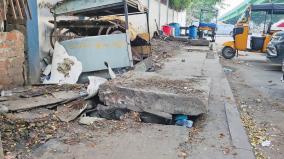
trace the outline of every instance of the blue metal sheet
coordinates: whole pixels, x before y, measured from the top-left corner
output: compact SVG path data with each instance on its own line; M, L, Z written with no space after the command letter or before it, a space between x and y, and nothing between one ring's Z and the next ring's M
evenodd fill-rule
M61 14L76 12L84 12L92 9L95 8L118 3L122 3L125 1L123 0L69 0L55 7L54 13L58 15Z
M27 18L27 29L26 33L27 37L27 45L29 70L29 78L31 83L38 83L41 73L39 47L39 36L38 19L38 15L37 0L29 0L28 3L29 3L32 16L32 18L31 19Z
M103 64L106 60L112 68L131 67L133 66L132 54L131 52L130 41L127 34L114 34L112 35L106 35L87 37L75 39L70 40L61 42L61 43L65 48L69 55L74 56L82 63L83 67L83 72L89 72L94 71L105 70L107 67Z

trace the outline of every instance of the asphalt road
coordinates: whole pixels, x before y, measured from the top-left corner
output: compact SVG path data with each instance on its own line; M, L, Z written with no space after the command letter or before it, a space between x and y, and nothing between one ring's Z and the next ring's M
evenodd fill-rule
M276 66L266 62L265 54L245 52L240 52L241 56L230 60L221 60L224 67L227 73L226 73L235 97L238 103L239 109L242 115L248 115L247 119L242 116L243 121L252 144L256 144L255 149L257 156L264 156L267 158L282 158L284 150L284 126L283 122L284 116L284 84L280 81L282 74L280 66ZM216 39L219 46L219 50L221 49L220 45L225 41L230 40L230 37L220 37ZM260 146L263 140L271 141L271 144L267 147ZM246 121L249 117L250 122ZM259 137L264 139L256 139ZM249 123L249 126L245 125Z

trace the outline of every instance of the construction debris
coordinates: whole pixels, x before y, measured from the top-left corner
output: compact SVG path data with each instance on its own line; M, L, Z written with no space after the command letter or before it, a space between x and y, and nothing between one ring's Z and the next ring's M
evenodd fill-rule
M86 117L81 117L79 121L80 124L87 125L92 125L94 122L99 121L103 121L107 119L95 117L88 117L84 116Z
M8 101L2 102L1 101L0 106L5 106L7 107L9 111L20 111L43 107L55 105L63 104L67 102L72 101L81 97L80 92L75 92L71 91L67 92L65 91L61 91L59 92L55 92L51 94L43 96L29 98L13 100L14 101Z
M106 83L102 85L99 92L100 100L104 102L108 106L114 106L120 108L128 109L139 112L160 112L172 114L198 115L200 114L207 113L207 108L209 93L209 86L210 80L206 79L207 78L201 79L194 78L186 80L172 79L160 75L155 73L128 72L130 73L126 74L121 78ZM208 88L202 87L199 86L207 86L208 84Z
M43 83L46 84L76 84L83 69L82 66L81 62L77 60L77 58L73 56L69 56L67 52L64 47L57 42L55 45L55 49L54 50L52 64L51 69L51 73L50 78L45 79Z
M81 98L77 100L61 106L57 107L57 112L55 113L58 118L62 121L65 122L69 122L76 119L87 107L88 106L85 100Z
M103 78L99 77L91 76L88 77L89 81L89 84L87 88L88 97L87 95L86 99L89 99L93 97L98 93L100 85L101 85L106 82L107 82L107 80Z

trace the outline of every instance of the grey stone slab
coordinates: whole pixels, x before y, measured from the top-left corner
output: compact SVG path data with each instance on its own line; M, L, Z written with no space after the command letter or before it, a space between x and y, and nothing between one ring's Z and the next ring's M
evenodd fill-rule
M159 75L155 73L144 73L132 72L132 73L119 79L109 82L101 86L99 93L100 98L106 105L119 107L122 108L127 108L135 111L144 112L162 112L172 114L177 114L196 115L200 114L207 113L208 105L208 100L210 89L210 79L205 77L201 78L197 78L177 79Z

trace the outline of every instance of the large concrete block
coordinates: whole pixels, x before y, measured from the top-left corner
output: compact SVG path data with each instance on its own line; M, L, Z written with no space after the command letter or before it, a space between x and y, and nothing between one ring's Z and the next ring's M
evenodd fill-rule
M99 94L100 98L106 105L110 106L114 106L122 108L127 108L135 111L142 112L160 112L172 114L176 114L197 115L207 113L208 102L210 87L210 79L203 77L182 79L176 79L172 77L161 76L156 73L131 72L126 75L122 77L109 82L101 86Z

